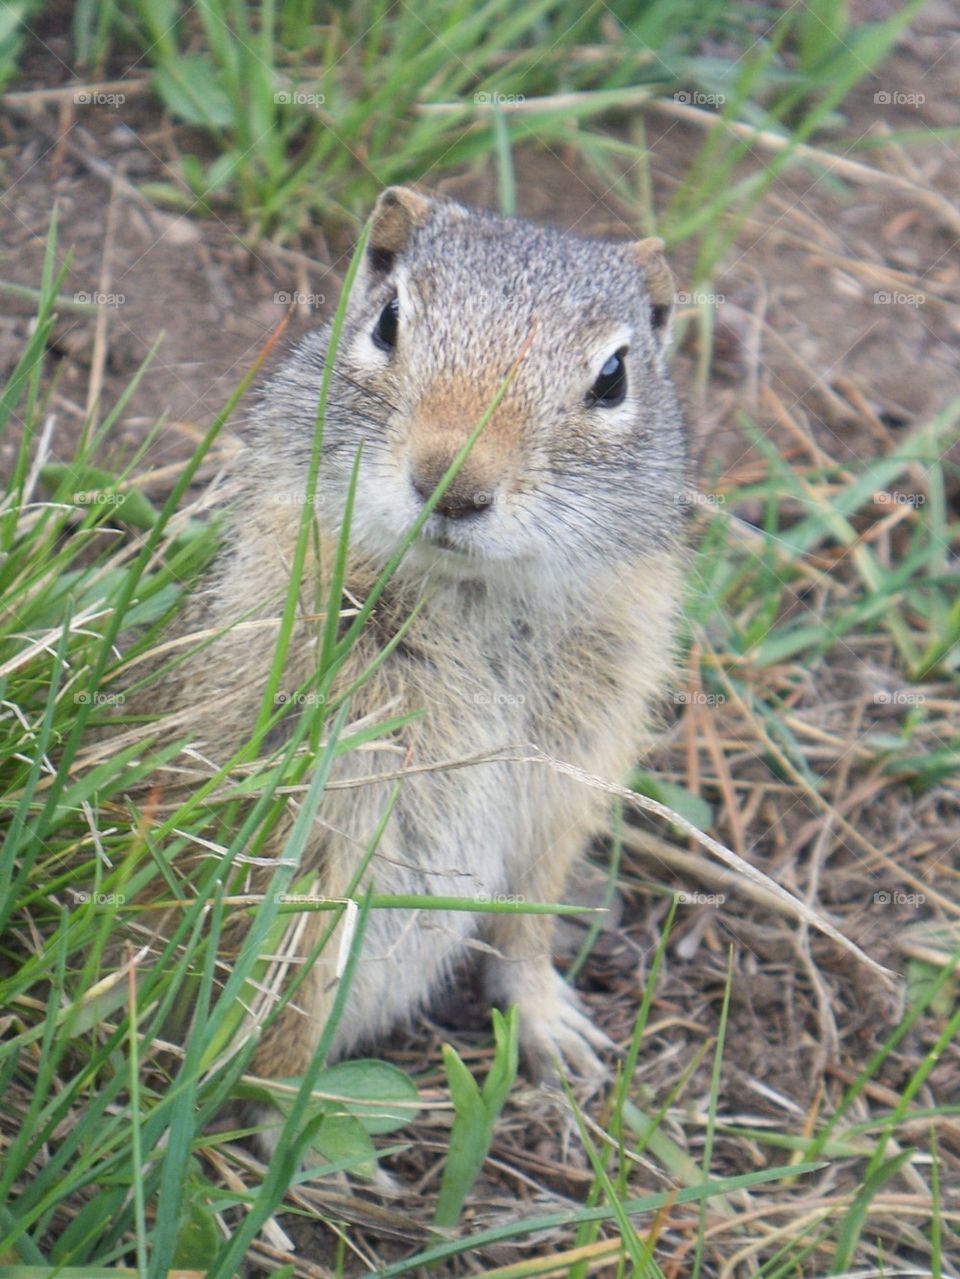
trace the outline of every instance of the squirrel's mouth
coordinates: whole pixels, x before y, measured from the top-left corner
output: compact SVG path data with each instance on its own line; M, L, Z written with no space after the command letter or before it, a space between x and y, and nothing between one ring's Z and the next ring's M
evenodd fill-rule
M435 567L447 566L452 569L464 569L470 566L476 567L481 558L476 551L457 543L446 535L442 534L422 536L417 540L422 554L426 552Z
M486 557L473 538L465 537L462 530L444 527L446 520L435 525L432 520L420 532L411 549L413 564L459 577L465 573L471 576L482 570Z
M476 553L474 544L475 539L458 523L433 513L418 534L417 541L425 546L446 552L461 557L473 557Z
M497 536L497 521L488 514L475 518L451 518L433 511L421 528L408 552L408 562L411 567L433 571L458 577L483 575L499 563L523 558L522 549Z
M459 554L466 554L463 548L454 541L446 532L441 530L435 533L427 534L421 532L421 537L424 542L429 545L445 551L453 552Z

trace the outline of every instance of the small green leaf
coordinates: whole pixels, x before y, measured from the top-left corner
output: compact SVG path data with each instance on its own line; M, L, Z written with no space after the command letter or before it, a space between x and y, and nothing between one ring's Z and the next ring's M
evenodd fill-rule
M940 969L934 965L910 958L907 965L906 976L906 999L908 1007L912 1008L924 1002L928 997L930 989L935 985L940 975ZM957 999L960 994L960 980L948 983L938 990L930 1005L934 1012L944 1018L951 1015L957 1003Z
M442 1050L449 1088L456 1112L435 1215L435 1225L452 1226L458 1221L465 1201L482 1168L492 1137L492 1130L478 1085L452 1045L444 1044Z
M677 814L702 830L709 831L713 824L713 810L708 802L679 785L665 780L651 773L640 771L633 776L631 783L632 789L639 794L644 795L674 810Z
M174 184L165 182L144 182L139 185L139 189L144 196L152 202L159 205L179 209L193 209L196 205L196 199Z
M108 471L90 466L51 462L41 468L40 478L54 494L66 493L75 504L84 508L110 506L110 517L143 530L151 530L158 519L158 511L145 495L135 490L119 491L117 477Z
M7 3L0 11L0 41L7 40L18 31L20 24L26 16L27 4L22 1L18 3Z
M391 1132L411 1122L419 1112L419 1097L416 1087L402 1071L386 1062L372 1059L359 1059L340 1063L329 1067L320 1072L315 1083L315 1091L344 1098L344 1104L369 1133L375 1135Z
M493 1015L495 1042L494 1058L482 1090L452 1046L446 1043L442 1049L449 1090L456 1111L435 1217L436 1226L453 1226L458 1221L466 1198L480 1173L491 1145L495 1124L516 1076L519 1030L519 1011L515 1006L505 1017L496 1010Z
M215 67L208 59L200 55L179 55L166 59L154 74L154 87L167 108L186 123L207 128L225 128L233 122L233 110L228 96L221 84Z
M499 1010L493 1009L492 1014L496 1048L493 1062L481 1090L482 1100L492 1123L502 1110L516 1078L519 1056L519 1007L512 1006L505 1017Z
M230 183L242 164L243 158L237 151L228 150L211 163L205 173L205 187L207 192L214 192L219 190Z
M220 1235L214 1213L209 1202L211 1187L200 1177L194 1173L188 1178L183 1200L184 1208L172 1263L172 1268L204 1272L213 1264L220 1246Z
M181 158L181 172L184 179L191 190L201 201L208 188L206 171L202 162L196 155L184 154Z
M360 1122L350 1114L325 1116L311 1143L313 1149L330 1163L347 1165L351 1173L370 1180L376 1175L377 1163L376 1151L369 1136Z

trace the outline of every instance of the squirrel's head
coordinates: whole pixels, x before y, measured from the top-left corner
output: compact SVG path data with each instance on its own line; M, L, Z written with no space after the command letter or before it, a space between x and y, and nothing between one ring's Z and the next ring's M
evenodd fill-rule
M582 237L484 213L397 186L383 191L373 213L365 255L348 302L330 394L318 495L342 506L357 445L364 442L350 539L376 561L389 556L483 418L489 417L404 561L415 569L478 577L509 565L537 575L550 567L583 577L601 566L636 560L674 539L682 523L685 453L680 417L663 359L675 292L660 240L616 241ZM321 354L317 345L305 351L314 369Z

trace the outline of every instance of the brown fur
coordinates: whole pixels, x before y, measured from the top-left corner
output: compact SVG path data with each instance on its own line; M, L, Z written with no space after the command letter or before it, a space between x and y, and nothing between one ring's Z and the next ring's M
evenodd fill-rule
M435 514L398 571L336 680L340 690L357 681L415 606L420 609L401 645L351 697L351 719L424 712L402 732L337 760L333 783L369 778L360 786L327 789L308 853L323 895L342 896L383 812L393 782L374 780L404 765L439 767L408 776L369 871L378 892L485 898L504 893L535 901L561 901L571 864L606 820L598 794L548 770L499 758L452 770L438 766L531 743L600 777L622 780L645 743L655 704L669 683L683 560L681 517L686 468L678 411L663 364L662 308L669 274L657 247L578 240L397 189L382 196L336 359L316 504L320 562L310 559L285 676L287 693L307 679L317 659L317 624L309 620L316 577L328 583L348 473L359 440L365 441L347 582L351 598L362 599L420 504L409 483L418 473L435 485L524 350L513 381L450 490L465 501L482 493L485 510L460 520ZM534 1069L548 1074L554 1055L588 1075L604 1042L552 968L550 917L383 911L371 915L364 951L333 1048L346 1055L408 1017L455 971L474 935L484 939L492 997L520 1005L523 1045ZM293 557L327 333L307 341L265 393L243 461L230 543L187 617L186 626L228 626L239 617L278 617ZM270 627L228 631L150 695L168 709L192 707L192 731L206 756L220 763L247 738L259 707L277 633ZM297 1075L309 1062L332 1006L337 938L259 1043L254 1068L267 1075ZM628 396L620 407L595 406L587 395L612 345L627 348ZM396 350L381 352L369 337L393 292L401 299ZM298 949L306 955L328 924L328 914L308 914Z

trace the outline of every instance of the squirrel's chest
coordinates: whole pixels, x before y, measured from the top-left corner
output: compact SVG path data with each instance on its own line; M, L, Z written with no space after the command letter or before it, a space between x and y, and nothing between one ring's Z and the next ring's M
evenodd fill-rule
M393 808L375 857L377 881L383 891L459 896L510 891L520 866L591 824L597 794L533 758L532 747L602 776L618 777L630 766L633 730L626 730L622 690L598 678L596 633L585 639L554 631L536 630L522 620L482 632L451 615L441 631L412 628L379 669L376 681L362 690L366 704L352 703L354 709L372 715L386 707L409 720L379 747L372 742L359 763L349 754L337 766L345 772L355 768L366 774L366 785L331 793L323 808L329 829L348 835L356 847L365 845L390 801ZM390 777L383 785L369 783L381 771ZM399 769L403 775L398 791L390 798Z
M471 632L452 619L441 644L400 646L396 655L396 671L406 705L419 711L418 725L412 737L433 756L454 752L473 755L480 751L528 742L542 737L544 728L561 713L562 688L549 640L520 625L482 633Z

